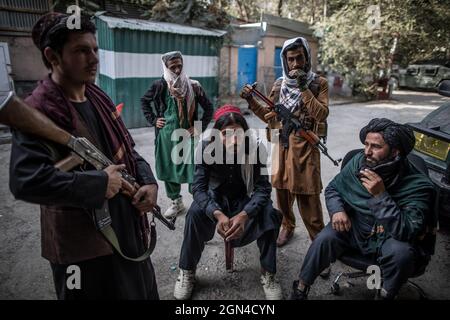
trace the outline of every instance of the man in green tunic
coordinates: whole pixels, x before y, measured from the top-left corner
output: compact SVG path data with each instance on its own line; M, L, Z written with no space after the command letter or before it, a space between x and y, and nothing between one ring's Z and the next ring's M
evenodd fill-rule
M353 250L372 259L380 268L383 276L382 297L389 299L394 298L403 284L427 264L430 257L424 236L430 223L429 218L433 207L434 189L432 182L406 157L414 147L415 138L411 129L405 126L383 118L375 118L367 126L361 129L360 140L365 146L364 150L353 156L326 188L325 195L327 208L330 215L330 222L313 241L305 257L298 280L294 281L292 299L306 299L310 287L319 274L332 263L348 252Z
M182 184L189 183L189 188L193 181L194 165L194 136L201 132L194 132L194 121L198 121L198 104L202 107L203 113L201 130L205 130L212 118L213 108L212 104L198 81L189 79L184 70L184 63L182 54L178 51L162 54L163 77L153 83L141 100L143 112L149 124L155 127L155 155L156 171L158 179L164 181L167 196L172 200L171 205L164 214L166 218L172 218L185 211L185 207L180 193ZM191 138L182 137L172 140L172 135L176 129L185 129ZM176 147L180 147L180 141L187 142L188 146L184 145L181 152L175 152L181 161L173 161L172 155ZM183 154L186 150L188 154Z

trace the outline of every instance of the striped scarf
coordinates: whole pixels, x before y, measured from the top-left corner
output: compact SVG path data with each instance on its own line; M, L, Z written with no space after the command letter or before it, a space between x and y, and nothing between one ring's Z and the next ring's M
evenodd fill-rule
M311 71L311 58L310 49L307 40L301 37L298 37L285 41L282 49L280 55L283 70L283 74L281 87L280 92L280 103L282 104L292 112L294 112L296 108L299 104L302 94L297 84L297 80L289 77L289 70L285 55L286 48L293 43L298 42L305 48L306 56L306 62L304 70L307 74L307 81L308 86L314 79L316 75L315 73Z
M184 66L179 76L166 67L167 62L176 58L183 60L181 52L177 51L174 51L163 54L161 58L163 69L163 79L167 82L170 94L175 100L177 104L180 128L182 127L186 118L187 118L190 127L193 126L193 117L195 109L195 95L193 89L193 84L195 81L190 79L184 71ZM185 114L183 106L186 103L187 114Z

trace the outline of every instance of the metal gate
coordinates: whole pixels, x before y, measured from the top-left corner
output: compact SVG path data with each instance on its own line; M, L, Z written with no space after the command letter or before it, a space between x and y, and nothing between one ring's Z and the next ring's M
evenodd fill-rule
M238 69L237 90L238 93L245 84L251 84L256 81L257 57L257 47L249 47L245 46L238 49Z

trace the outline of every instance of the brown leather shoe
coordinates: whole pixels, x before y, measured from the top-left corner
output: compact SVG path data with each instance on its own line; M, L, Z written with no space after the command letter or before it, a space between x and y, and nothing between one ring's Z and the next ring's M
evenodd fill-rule
M294 231L295 230L289 230L285 228L282 228L279 234L277 241L277 246L280 247L281 247L288 243L291 238L293 237Z

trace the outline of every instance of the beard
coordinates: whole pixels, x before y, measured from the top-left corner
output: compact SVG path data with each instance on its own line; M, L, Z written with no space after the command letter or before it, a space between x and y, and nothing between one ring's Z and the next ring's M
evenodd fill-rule
M371 169L371 168L375 168L382 165L389 163L395 160L396 158L391 152L387 157L381 160L376 160L370 157L365 156L364 158L363 167Z
M389 162L388 158L381 160L378 161L374 159L369 157L366 157L364 158L363 167L371 169L372 168L374 168L385 163L387 163Z
M402 160L400 156L393 156L391 153L389 156L382 160L377 161L369 157L365 157L360 170L369 169L379 175L382 179L385 184L386 188L388 188L396 183L398 179L401 170L402 164Z

